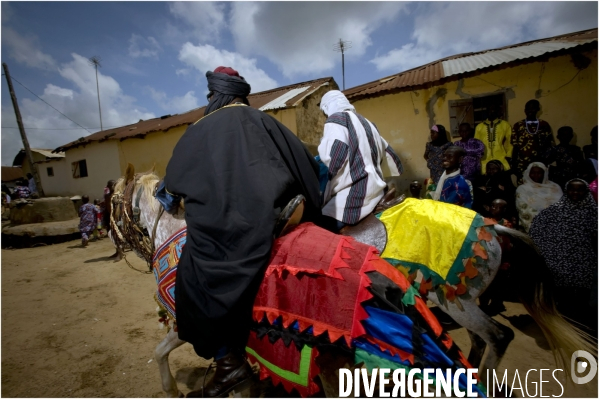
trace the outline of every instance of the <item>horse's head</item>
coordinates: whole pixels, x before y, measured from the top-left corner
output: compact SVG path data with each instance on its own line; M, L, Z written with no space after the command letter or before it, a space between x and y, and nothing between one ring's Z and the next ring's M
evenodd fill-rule
M112 241L118 246L122 248L126 245L131 247L137 254L150 263L155 248L170 236L171 230L178 227L180 229L184 224L183 215L163 215L161 204L153 197L160 179L153 170L136 174L133 165L129 164L123 177L117 180L112 198L111 219Z

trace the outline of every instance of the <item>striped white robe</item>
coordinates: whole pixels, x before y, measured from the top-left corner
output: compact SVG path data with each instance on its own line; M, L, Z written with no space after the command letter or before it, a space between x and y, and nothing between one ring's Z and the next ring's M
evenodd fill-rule
M323 138L318 148L320 159L329 169L329 180L324 195L324 206L322 210L323 215L332 217L347 224L355 224L372 212L383 196L386 184L383 178L383 169L391 176L398 176L404 171L399 157L380 135L376 127L364 117L352 111L336 112L329 116L325 124Z

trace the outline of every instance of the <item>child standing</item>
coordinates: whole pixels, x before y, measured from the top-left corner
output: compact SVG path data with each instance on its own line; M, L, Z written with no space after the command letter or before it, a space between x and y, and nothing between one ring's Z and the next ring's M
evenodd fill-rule
M459 166L462 162L466 152L463 148L455 146L450 146L443 154L443 160L442 164L444 171L432 195L432 199L465 207L471 209L473 200L471 183L461 175Z
M97 224L97 211L95 206L89 203L89 196L85 195L82 198L82 205L79 210L79 214L80 220L79 229L82 235L82 246L84 247L88 246L89 236L96 228Z
M103 235L102 230L102 217L103 219L101 203L100 199L95 199L94 201L94 205L97 211L97 221L96 230L94 231L94 235L98 240L98 235L101 239Z

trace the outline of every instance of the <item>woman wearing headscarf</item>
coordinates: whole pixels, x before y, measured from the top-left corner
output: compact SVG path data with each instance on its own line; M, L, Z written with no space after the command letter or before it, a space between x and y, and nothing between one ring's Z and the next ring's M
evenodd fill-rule
M297 136L271 116L247 105L251 86L233 68L221 67L207 73L209 102L204 117L189 127L176 145L166 170L164 188L172 195L184 199L187 239L178 266L176 284L177 323L179 338L191 343L199 356L207 359L215 357L216 372L203 390L191 392L190 396L203 397L226 396L232 389L251 380L252 372L245 359L245 346L249 335L252 318L252 305L270 259L275 223L282 209L298 194L305 196L304 220L315 221L320 215L318 165Z
M558 290L558 307L562 313L579 322L595 329L597 324L597 235L598 209L589 192L588 184L583 179L573 179L566 183L565 188L566 192L559 201L539 213L532 222L530 229L530 235L542 254L553 276L554 282Z
M383 196L386 185L384 173L390 176L398 176L404 171L400 159L386 141L382 138L374 124L356 112L354 107L339 90L331 90L322 97L320 107L327 117L322 140L318 148L320 159L328 169L328 182L324 192L324 206L322 210L323 218L329 221L322 226L336 233L345 225L354 225L371 213Z
M562 197L563 193L560 187L555 183L548 180L548 171L546 166L540 162L532 162L528 166L523 175L523 184L516 189L516 206L520 221L520 226L528 233L532 221L539 212L555 203Z

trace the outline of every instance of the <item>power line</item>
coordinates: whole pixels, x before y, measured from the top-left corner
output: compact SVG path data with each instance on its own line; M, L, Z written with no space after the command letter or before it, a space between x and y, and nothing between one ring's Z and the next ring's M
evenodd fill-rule
M83 129L87 130L89 133L93 133L91 131L77 123L61 112L50 104L34 93L24 85L17 80L14 76L11 76L12 80L16 81L18 83L32 94L59 113L72 122L79 126Z

